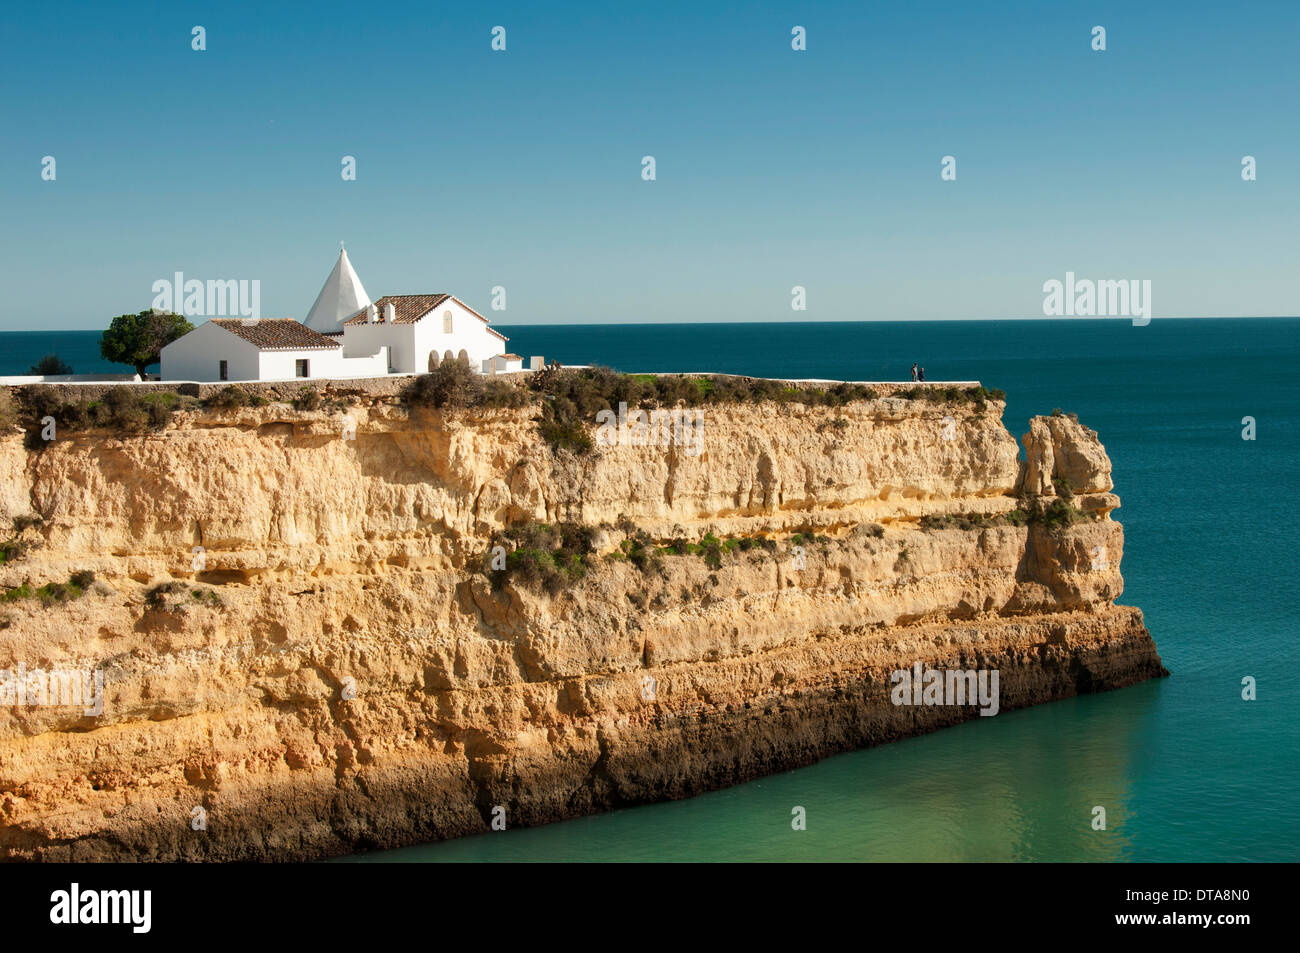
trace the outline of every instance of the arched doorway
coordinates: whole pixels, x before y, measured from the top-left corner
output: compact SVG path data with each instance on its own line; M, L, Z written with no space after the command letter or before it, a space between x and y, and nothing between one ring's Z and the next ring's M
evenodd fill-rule
M443 359L444 362L449 362L455 360L455 357L450 349L449 349L444 352Z
M437 351L434 350L429 353L427 368L429 372L433 372L439 365L441 361Z
M469 356L466 349L461 349L456 359L465 366L469 366Z

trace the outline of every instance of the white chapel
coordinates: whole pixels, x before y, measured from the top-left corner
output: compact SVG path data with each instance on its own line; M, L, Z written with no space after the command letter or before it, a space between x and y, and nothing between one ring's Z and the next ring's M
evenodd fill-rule
M389 295L372 302L343 249L303 323L285 319L209 320L162 350L162 380L223 381L261 381L301 378L339 379L430 372L446 361L460 361L476 371L489 374L523 369L521 356L505 352L506 337L491 327L489 320L450 293Z

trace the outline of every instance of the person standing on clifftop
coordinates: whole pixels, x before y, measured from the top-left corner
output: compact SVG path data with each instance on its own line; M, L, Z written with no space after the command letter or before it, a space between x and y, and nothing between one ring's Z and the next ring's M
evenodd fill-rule
M913 382L917 382L918 378L918 365L915 361L911 369L911 378Z

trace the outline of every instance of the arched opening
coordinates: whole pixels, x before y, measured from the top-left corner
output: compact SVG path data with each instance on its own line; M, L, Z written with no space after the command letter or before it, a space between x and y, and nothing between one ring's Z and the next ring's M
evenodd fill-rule
M449 349L444 352L443 357L443 362L449 362L455 360L455 357L450 349Z
M456 359L465 366L469 366L469 356L466 349L461 349Z
M429 372L433 372L440 364L441 360L437 351L435 349L429 353L428 357L427 368Z

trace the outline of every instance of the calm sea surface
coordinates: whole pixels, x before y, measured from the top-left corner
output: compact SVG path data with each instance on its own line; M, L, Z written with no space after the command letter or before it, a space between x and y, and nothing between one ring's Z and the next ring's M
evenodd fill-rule
M515 353L635 371L700 370L771 376L897 381L919 360L931 380L977 379L1010 395L1005 422L1018 438L1031 415L1062 407L1098 431L1112 459L1126 534L1123 603L1141 606L1172 678L978 720L928 736L828 759L816 765L684 801L625 810L533 829L521 829L352 858L365 861L650 860L1300 860L1300 622L1300 524L1300 319L1156 320L1141 328L1121 320L890 323L503 327ZM54 350L79 372L122 370L97 359L98 332L0 333L0 374L22 373L43 354ZM1247 674L1258 679L1258 701L1243 702L1240 683ZM790 830L791 807L807 808L807 831ZM1094 805L1107 809L1108 831L1090 829ZM1241 439L1245 416L1256 420L1257 440Z

